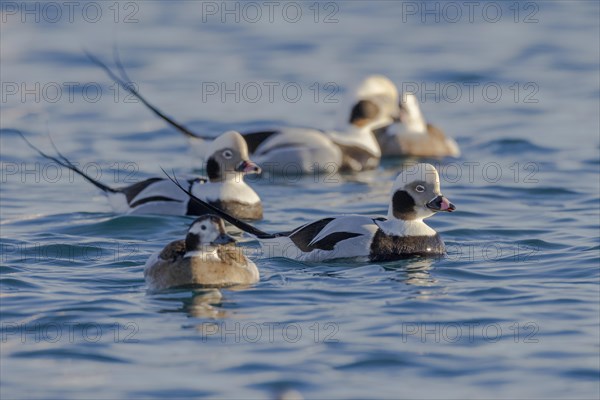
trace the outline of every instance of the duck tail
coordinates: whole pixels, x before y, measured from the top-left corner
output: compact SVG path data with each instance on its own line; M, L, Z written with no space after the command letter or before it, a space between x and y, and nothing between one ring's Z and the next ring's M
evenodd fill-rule
M11 131L17 133L26 143L26 144L44 158L51 160L64 167L67 168L83 177L86 180L101 190L106 193L119 193L119 190L108 186L92 178L76 166L61 153L58 149L50 136L49 137L51 143L58 157L56 157L46 154L30 142L21 131L14 129L2 129L5 131Z
M192 131L182 124L174 120L148 101L146 98L141 95L129 78L118 56L115 56L115 62L120 72L121 77L111 70L108 66L95 56L86 50L85 53L91 62L103 69L107 75L121 87L136 98L156 115L188 137L200 139L212 139L212 137L198 134Z

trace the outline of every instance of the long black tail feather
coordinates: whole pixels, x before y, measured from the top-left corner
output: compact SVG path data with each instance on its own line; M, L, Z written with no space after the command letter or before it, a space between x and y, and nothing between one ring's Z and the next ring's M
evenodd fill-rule
M26 142L26 144L40 155L45 158L55 162L60 165L71 170L80 175L86 180L104 192L117 193L120 191L116 189L108 186L92 178L77 167L59 151L51 137L49 135L50 141L58 156L58 158L47 154L42 151L30 142L21 131L14 129L2 129L2 131L8 131L16 133Z
M226 221L246 232L260 239L269 239L277 237L277 235L267 233L251 225L236 218L216 207L200 199L191 193L189 189L180 184L173 171L173 177L161 167L161 169L168 178L170 180L184 192L194 201L209 212L217 215Z
M121 61L120 56L116 42L113 46L113 57L115 64L117 67L121 76L121 80L125 82L133 82L133 80L129 78L129 77Z
M138 99L156 115L188 137L203 139L212 139L212 137L198 134L171 118L151 103L136 90L133 84L128 83L125 79L129 80L126 72L119 59L116 62L122 76L120 77L116 74L104 63L91 53L85 51L86 54L91 61L105 71L108 76L125 90Z

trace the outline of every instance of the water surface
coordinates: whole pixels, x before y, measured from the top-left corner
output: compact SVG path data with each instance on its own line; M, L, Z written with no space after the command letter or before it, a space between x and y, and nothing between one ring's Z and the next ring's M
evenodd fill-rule
M121 185L160 174L160 166L185 174L200 167L183 138L121 92L82 53L84 47L110 61L115 42L131 78L151 100L197 131L216 134L228 129L251 129L283 124L332 128L345 117L344 92L369 73L383 73L400 86L419 88L425 116L457 139L464 153L459 160L432 160L440 169L444 194L459 207L456 213L435 216L428 221L445 239L449 255L439 259L414 259L382 264L330 263L308 264L278 259L261 259L258 244L246 236L239 239L261 270L261 283L243 290L147 292L142 273L144 261L166 243L183 235L191 219L183 217L113 215L105 199L88 183L54 167L32 153L15 134L2 134L1 237L1 393L3 398L198 398L272 398L280 391L294 388L308 398L596 398L600 395L599 280L599 7L597 2L534 2L535 8L521 8L516 23L513 3L501 3L502 17L495 23L485 19L477 8L472 23L466 14L453 24L450 13L424 20L403 2L357 2L321 3L317 24L310 3L299 3L304 16L294 24L276 13L272 22L265 15L257 22L208 14L207 2L121 2L117 24L109 3L98 3L103 16L93 24L76 13L73 22L49 14L38 23L2 6L2 127L23 128L32 140L50 150L45 134L48 129L63 152L111 185ZM378 215L386 213L389 190L403 160L385 160L379 170L351 176L267 177L250 181L264 201L265 219L256 225L265 230L286 230L329 214L352 213ZM303 93L294 103L277 89L272 102L264 91L259 100L207 94L207 83L233 87L269 82L297 85ZM134 11L137 22L125 23L124 18ZM67 82L78 84L69 99ZM58 101L51 90L63 88ZM337 90L324 89L332 81Z

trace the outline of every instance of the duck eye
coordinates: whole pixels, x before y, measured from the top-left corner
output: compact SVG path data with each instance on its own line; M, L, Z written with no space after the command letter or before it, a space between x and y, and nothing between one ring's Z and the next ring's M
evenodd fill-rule
M415 188L416 191L420 193L424 192L425 191L425 187L422 185L417 185Z
M232 151L228 150L224 150L222 154L224 158L229 159L230 159L234 156L233 155Z
M201 230L203 230L203 231L207 229L208 228L204 225L201 225Z

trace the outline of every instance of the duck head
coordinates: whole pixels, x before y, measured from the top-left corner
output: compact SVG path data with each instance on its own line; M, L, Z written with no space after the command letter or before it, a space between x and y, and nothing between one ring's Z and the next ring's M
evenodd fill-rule
M439 174L433 165L425 163L421 163L408 167L397 176L393 187L388 212L388 220L401 220L406 221L417 220L421 220L441 211L450 212L455 211L456 207L445 197L441 194Z
M206 170L210 181L217 182L232 179L239 179L247 174L259 174L261 169L257 164L250 160L248 152L248 147L246 142L240 133L233 131L229 131L224 133L211 142L208 149L208 156L206 166Z
M358 86L354 93L355 102L352 108L349 122L353 125L359 127L368 126L372 129L379 129L390 125L399 120L399 97L398 90L394 83L386 77L382 75L371 75L364 79Z
M222 219L214 215L204 215L193 221L188 230L185 241L186 243L186 252L200 251L211 246L225 245L235 243L235 239L230 236L226 233L224 223Z

